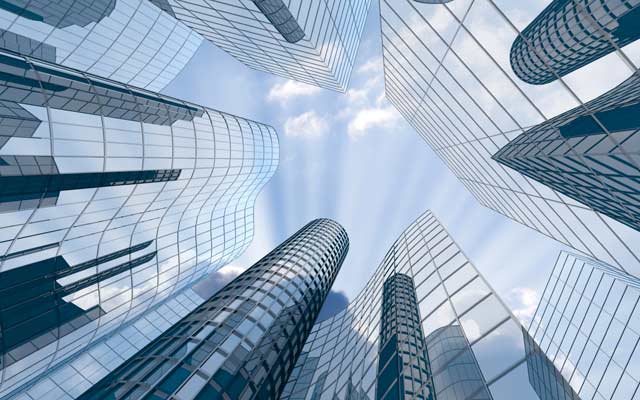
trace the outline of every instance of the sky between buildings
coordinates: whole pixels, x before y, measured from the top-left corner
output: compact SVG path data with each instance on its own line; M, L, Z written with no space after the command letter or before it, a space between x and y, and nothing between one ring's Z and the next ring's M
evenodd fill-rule
M466 254L516 314L526 322L532 316L549 274L563 245L480 205L447 168L423 140L384 98L378 3L373 1L347 93L338 93L298 83L249 69L206 41L181 74L165 89L166 94L272 125L278 131L280 142L280 167L259 197L255 208L255 239L243 256L226 269L227 276L246 269L311 219L322 217L332 218L344 226L350 237L350 250L336 281L324 317L345 306L344 296L350 299L355 297L375 270L393 242L409 224L427 209L432 210Z

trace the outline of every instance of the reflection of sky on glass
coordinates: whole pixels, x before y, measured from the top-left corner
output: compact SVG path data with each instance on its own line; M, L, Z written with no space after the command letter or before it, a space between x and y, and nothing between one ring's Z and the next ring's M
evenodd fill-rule
M517 78L512 70L509 59L510 49L519 29L530 23L550 0L521 3L503 0L456 1L441 5L422 5L410 0L381 0L381 10L387 96L457 174L485 205L564 243L627 270L638 272L640 265L640 254L628 244L639 241L638 232L601 215L571 199L496 163L490 158L498 149L530 127L593 98L616 86L636 69L627 67L618 55L613 53L550 84L530 85ZM640 40L624 48L626 55L637 64L640 59Z
M281 159L278 171L258 198L254 240L248 251L235 265L246 268L305 223L316 217L331 217L345 226L350 237L350 251L333 288L353 298L362 288L391 244L408 224L428 208L433 210L468 255L520 317L526 318L535 310L536 293L541 291L561 245L480 205L384 98L380 50L379 14L375 1L371 9L347 94L340 94L300 84L248 69L210 44L204 44L182 74L167 87L167 94L268 123L275 127L279 134Z

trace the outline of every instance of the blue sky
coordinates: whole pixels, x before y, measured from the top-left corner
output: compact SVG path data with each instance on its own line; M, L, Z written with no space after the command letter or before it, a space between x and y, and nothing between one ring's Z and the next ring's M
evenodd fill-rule
M526 320L535 310L538 294L542 292L562 245L479 204L418 135L385 99L377 3L373 1L347 94L337 93L298 83L249 69L206 41L180 75L164 91L170 95L272 125L278 132L280 140L280 167L260 195L256 205L254 241L245 254L227 269L237 271L247 268L312 218L325 217L334 219L344 226L350 236L350 249L333 289L351 299L360 291L398 235L416 218L430 208L477 267L516 314ZM334 295L335 304L345 304L341 297Z

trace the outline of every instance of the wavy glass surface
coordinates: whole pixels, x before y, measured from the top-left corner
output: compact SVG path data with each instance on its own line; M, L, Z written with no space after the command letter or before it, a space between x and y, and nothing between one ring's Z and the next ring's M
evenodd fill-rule
M257 194L275 172L279 155L277 135L272 127L56 65L3 53L0 62L1 98L16 111L0 121L3 139L0 143L0 274L2 297L0 327L3 331L0 396L5 396L122 327L240 255L248 247L253 235L253 207ZM109 370L97 366L80 372L83 378L93 382ZM64 391L73 392L74 380L63 381Z

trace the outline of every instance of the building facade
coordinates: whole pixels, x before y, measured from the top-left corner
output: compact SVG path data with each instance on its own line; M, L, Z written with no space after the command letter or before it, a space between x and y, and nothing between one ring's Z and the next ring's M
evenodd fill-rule
M503 165L491 157L504 146L528 130L551 125L552 118L573 109L578 110L595 97L613 89L617 97L622 92L612 88L622 83L621 88L633 86L635 69L628 62L639 64L638 53L617 49L606 57L599 53L600 60L571 73L565 70L566 76L543 86L527 84L517 76L512 65L511 47L518 48L516 41L527 32L523 23L543 24L536 19L546 4L528 2L521 6L503 1L451 2L440 4L424 4L411 0L381 0L380 8L386 96L404 117L481 204L585 254L633 274L640 274L640 250L630 244L640 242L640 234L626 222L611 218L615 214L630 219L628 210L636 207L635 200L626 194L637 179L637 155L621 158L613 148L615 138L599 141L597 137L576 137L571 141L582 144L580 148L544 149L547 154L566 151L573 153L560 161L552 160L529 160L531 170L544 169L553 162L558 171L540 171L546 181L558 181L561 177L573 180L561 191L558 184L550 187ZM589 183L578 173L571 175L572 169L591 174L585 165L592 162L589 152L598 153L596 164L605 160L609 165L598 165L596 171L617 169L609 183L615 187L605 190L601 179L590 176ZM635 8L636 1L609 2L595 1L594 12L611 2L616 15ZM591 207L607 196L613 197L606 214ZM632 104L637 93L630 89L618 105ZM634 130L632 120L619 135L623 141ZM536 155L535 144L518 150ZM580 56L568 54L563 66ZM530 38L537 46L545 35ZM593 199L592 204L582 202L591 192ZM550 22L535 29L554 29ZM612 96L604 97L599 104L613 101ZM623 14L634 19L635 10ZM565 5L585 3L554 1ZM631 141L626 144L627 149L637 147ZM619 205L622 196L629 204ZM596 142L599 148L589 148ZM589 78L598 73L598 79Z
M309 223L142 350L80 397L82 399L156 398L169 399L221 398L244 399L274 399L278 397L297 359L348 250L348 238L345 230L333 220L319 219Z
M477 399L512 400L515 391L522 400L540 399L528 381L526 355L522 337L522 327L432 214L427 211L407 228L392 246L363 290L343 312L315 324L281 397L285 400L302 399L357 399L396 398ZM397 346L388 344L395 333L400 339ZM399 368L388 368L395 359L395 365ZM403 387L404 394L393 388Z
M435 398L439 400L454 400L470 398L480 400L493 400L481 369L463 330L459 325L451 325L439 328L426 337L427 349L432 370L438 372L434 377L433 385L437 388Z
M603 214L640 232L640 178L639 139L635 137L640 129L640 74L621 50L620 54L636 72L618 86L597 98L527 130L497 152L493 157L497 161ZM527 83L538 84L549 83L579 68L640 38L640 1L601 1L590 4L583 1L554 1L515 39L511 52L511 64L516 75Z
M195 53L202 41L202 37L162 10L163 0L150 1L146 0L68 0L51 2L46 0L5 0L0 3L0 48L84 71L131 85L157 91L162 89L173 80Z
M539 372L529 375L533 385L556 395L548 398L573 399L572 392L582 399L636 399L640 393L640 308L638 304L640 297L640 280L600 262L581 256L563 252L558 258L528 331L544 357L551 361L569 385L562 390L550 386L542 373L545 368L533 368Z
M573 389L563 375L540 347L523 327L523 335L527 356L527 366L529 381L531 385L541 399L560 400L582 400Z
M347 87L371 0L351 0L329 3L322 0L234 0L230 1L208 0L197 3L184 0L168 0L168 6L175 17L244 64L251 68L320 87L344 92Z
M609 217L640 232L640 71L614 89L592 101L562 114L525 132L500 149L492 158L497 161Z
M510 60L515 74L526 83L533 84L547 84L631 43L640 37L640 0L599 0L595 1L581 0L553 0L514 40L510 53Z
M278 143L275 131L269 126L171 98L72 69L0 50L0 100L4 114L0 120L0 326L0 398L38 384L50 385L51 380L35 381L80 353L162 303L184 293L195 281L233 260L247 248L253 236L253 207L257 194L274 173L278 163ZM82 371L82 378L95 381L115 366L107 363L110 368ZM181 303L193 307L199 299L188 301L182 297Z
M376 387L376 399L392 399L415 398L427 400L434 400L435 390L433 389L431 365L428 357L424 336L421 328L419 311L413 278L405 274L397 273L388 278L383 285L382 312L380 326L380 332L377 380Z

